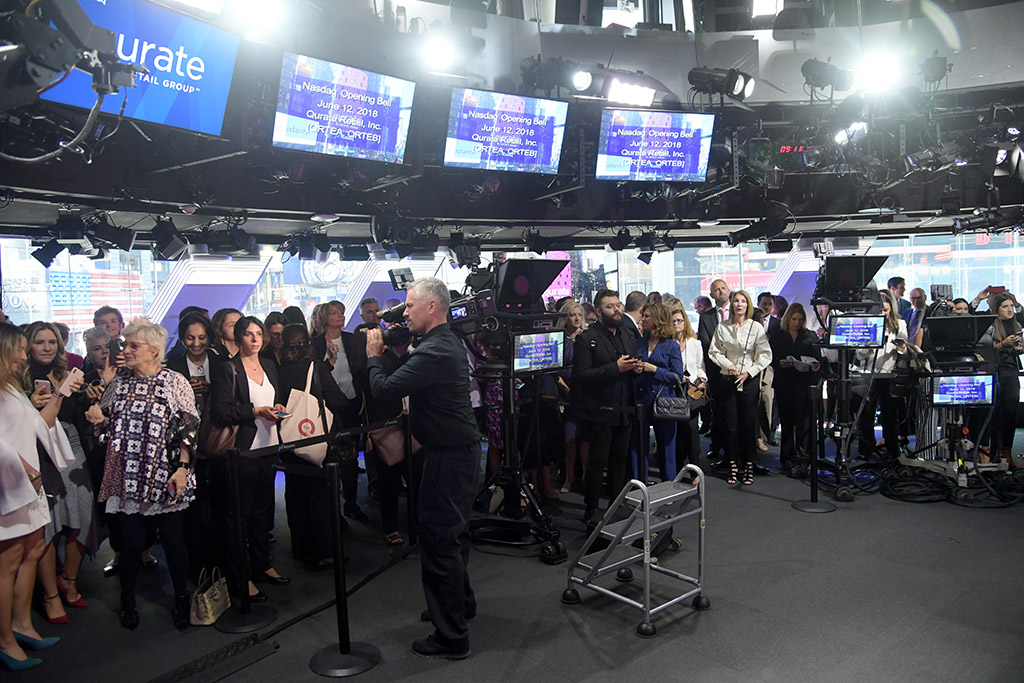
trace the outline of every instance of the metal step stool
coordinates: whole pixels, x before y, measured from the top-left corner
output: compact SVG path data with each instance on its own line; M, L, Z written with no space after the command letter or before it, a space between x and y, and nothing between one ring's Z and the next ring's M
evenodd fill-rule
M565 604L579 604L581 600L577 585L592 589L643 611L643 620L636 628L637 636L654 637L657 629L651 622L652 616L671 606L692 598L693 609L710 610L710 601L703 593L705 506L705 478L699 467L691 464L684 467L673 480L649 486L638 480L629 481L609 507L594 531L590 534L570 565L567 574L567 586L560 599ZM652 534L667 532L680 520L695 515L698 519L697 574L695 578L661 566L651 554ZM651 574L652 570L687 584L686 592L663 603L651 606ZM632 565L641 565L643 576L643 598L640 602L596 583L596 579L613 574L618 582L627 583L633 580ZM604 549L590 552L598 538L609 542ZM697 485L685 483L681 480L686 473L697 476ZM683 510L685 501L696 499L697 507ZM617 514L621 507L629 516ZM643 548L637 548L634 543L640 541Z

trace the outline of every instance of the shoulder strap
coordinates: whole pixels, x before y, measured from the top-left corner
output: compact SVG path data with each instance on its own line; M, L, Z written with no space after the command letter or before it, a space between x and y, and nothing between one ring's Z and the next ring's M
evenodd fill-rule
M322 387L319 378L319 373L315 371L315 360L310 360L309 378L311 379L313 387L313 394L317 401L320 415L325 435L329 434L329 427L326 420L325 403L322 397ZM308 379L307 384L307 392L309 392L310 384Z

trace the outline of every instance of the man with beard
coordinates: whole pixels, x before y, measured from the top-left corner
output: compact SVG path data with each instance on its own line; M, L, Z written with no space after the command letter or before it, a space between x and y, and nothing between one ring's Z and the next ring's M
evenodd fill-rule
M623 324L624 308L616 290L602 289L595 294L594 304L600 319L578 335L575 342L571 386L578 387L583 397L580 407L586 420L590 443L589 463L585 473L584 520L589 526L596 524L596 514L601 493L602 477L607 466L611 496L617 495L625 483L632 425L629 410L635 403L634 377L642 370L635 335Z

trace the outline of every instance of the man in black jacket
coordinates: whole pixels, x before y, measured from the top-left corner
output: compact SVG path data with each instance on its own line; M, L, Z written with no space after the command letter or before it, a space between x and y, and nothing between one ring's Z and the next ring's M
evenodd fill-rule
M577 336L574 346L572 385L582 391L583 399L580 406L587 421L590 438L590 458L585 475L584 520L589 526L597 522L594 518L600 498L602 477L607 466L611 496L617 495L624 485L632 425L629 411L635 404L634 378L643 366L638 356L636 339L623 322L623 306L616 291L602 288L595 296L594 303L600 319Z
M413 642L412 651L422 657L460 659L470 655L467 621L476 615L476 604L467 569L471 544L468 526L481 459L480 434L470 401L469 370L465 347L447 323L450 295L446 284L434 278L416 279L407 292L405 316L412 331L422 336L415 349L394 373L385 374L381 357L384 348L381 329L367 330L366 348L369 389L376 400L410 397L410 425L413 436L423 445L423 469L418 511L422 577L428 609L426 615L436 628L432 636Z
M728 320L731 292L727 283L721 279L712 281L709 294L714 303L713 307L700 314L697 335L703 349L705 366L709 381L712 410L711 444L709 457L715 457L720 451L724 452L726 447L726 437L723 420L714 414L714 405L716 393L721 396L724 389L716 389L722 381L720 370L709 358L710 345L719 324Z

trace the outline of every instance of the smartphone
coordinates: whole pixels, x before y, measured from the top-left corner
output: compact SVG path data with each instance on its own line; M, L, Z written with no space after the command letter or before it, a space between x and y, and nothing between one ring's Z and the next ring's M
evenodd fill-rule
M168 494L172 499L176 498L177 488L176 490L176 485L174 481L170 481L168 484Z
M283 419L291 417L291 414L284 411L273 411L276 416L282 419Z
M993 295L1002 293L1006 291L1006 287L1004 286L990 285L988 289L988 294Z
M84 376L81 368L72 368L65 377L56 390L56 392L66 397L70 397L72 391L71 387L73 382Z
M43 392L41 394L47 395L52 393L52 385L50 381L45 379L38 379L34 381L34 390Z
M111 339L109 343L109 355L110 357L108 362L113 363L115 360L117 355L122 351L119 339Z

